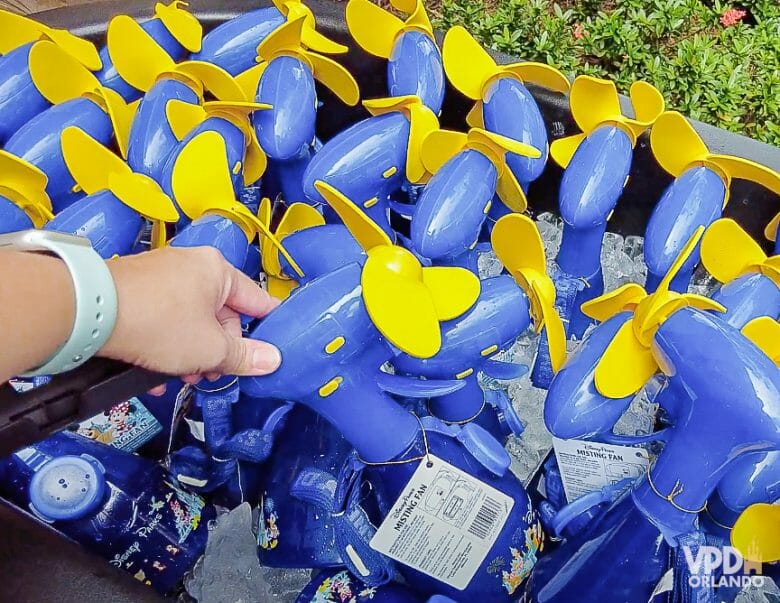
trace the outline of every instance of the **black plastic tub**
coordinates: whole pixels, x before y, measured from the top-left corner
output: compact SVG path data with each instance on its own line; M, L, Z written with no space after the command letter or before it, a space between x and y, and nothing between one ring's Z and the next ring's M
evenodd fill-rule
M159 601L160 597L125 574L10 509L0 506L3 535L0 551L0 601L80 601L84 602ZM19 396L6 387L0 388L0 447L4 454L81 418L89 417L164 380L163 376L108 361L94 360L72 373L55 378L51 384ZM625 235L643 235L649 215L671 178L658 166L650 152L648 138L645 134L635 150L630 180L609 223L609 230ZM362 99L386 96L386 63L359 50L349 37L344 20L344 3L321 0L308 0L321 31L352 48L340 61L353 73L360 85ZM128 14L139 19L153 16L153 0L114 0L38 13L36 18L50 25L65 28L103 44L107 22L116 14ZM780 198L754 184L736 180L724 215L737 221L769 251L762 234L764 227L780 209ZM700 123L693 124L713 151L746 157L780 171L780 149ZM551 140L578 132L564 96L530 86L543 112ZM338 102L326 88L317 90L325 105L318 117L318 135L325 140L352 123L368 115L361 107L349 108ZM206 30L246 10L269 4L266 0L252 5L235 0L192 0L189 8L200 19ZM541 178L532 184L528 197L533 212L556 211L561 171L552 161ZM441 118L442 128L466 129L465 117L472 104L449 86ZM501 64L518 59L492 52Z

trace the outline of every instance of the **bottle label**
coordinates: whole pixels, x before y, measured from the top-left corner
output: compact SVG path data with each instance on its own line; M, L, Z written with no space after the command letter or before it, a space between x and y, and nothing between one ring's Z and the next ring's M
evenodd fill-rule
M370 547L393 559L459 590L466 588L483 562L498 537L514 505L512 498L480 480L435 456L429 455L419 466L370 542Z
M649 456L645 448L616 445L573 439L561 439L553 437L553 445L567 500L570 503L584 495L601 489L609 485L615 484L627 478L637 478L646 472L650 462Z
M134 452L153 438L163 430L162 426L152 413L144 406L138 398L132 398L114 406L110 409L91 418L69 427L80 435L127 452Z

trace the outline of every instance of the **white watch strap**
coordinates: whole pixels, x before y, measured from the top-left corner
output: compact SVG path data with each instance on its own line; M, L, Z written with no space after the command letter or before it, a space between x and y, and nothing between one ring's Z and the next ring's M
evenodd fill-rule
M103 346L110 336L116 323L117 311L117 294L113 279L106 263L92 248L88 239L50 231L31 230L9 235L12 246L18 249L31 251L49 250L62 259L70 273L75 291L75 316L73 328L68 339L55 354L39 367L23 375L29 376L58 374L78 367L91 357ZM0 236L0 244L5 243Z

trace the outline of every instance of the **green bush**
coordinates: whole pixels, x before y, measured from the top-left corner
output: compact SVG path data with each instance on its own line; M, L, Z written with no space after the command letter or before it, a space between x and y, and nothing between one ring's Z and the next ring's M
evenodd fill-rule
M662 91L668 107L705 122L780 146L780 2L776 0L741 0L739 7L747 9L747 17L728 27L720 19L732 5L715 0L443 0L430 7L436 26L443 29L460 23L486 46L529 60L546 62L559 68L568 75L587 74L612 78L623 93L637 78L649 81Z

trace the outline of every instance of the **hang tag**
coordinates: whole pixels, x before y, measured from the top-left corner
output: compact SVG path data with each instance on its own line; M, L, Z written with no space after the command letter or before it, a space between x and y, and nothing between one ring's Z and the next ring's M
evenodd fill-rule
M109 410L72 426L71 429L80 435L104 444L129 452L135 452L162 431L162 426L152 413L147 409L139 399L134 397L124 402L115 405Z
M646 473L650 460L647 452L644 448L608 444L572 439L566 440L553 437L553 445L567 500L570 503L586 494L600 490L606 486L615 484L627 478L637 478Z
M486 557L502 529L514 504L512 498L465 472L435 456L429 455L419 466L370 542L371 548L459 590L465 590Z

